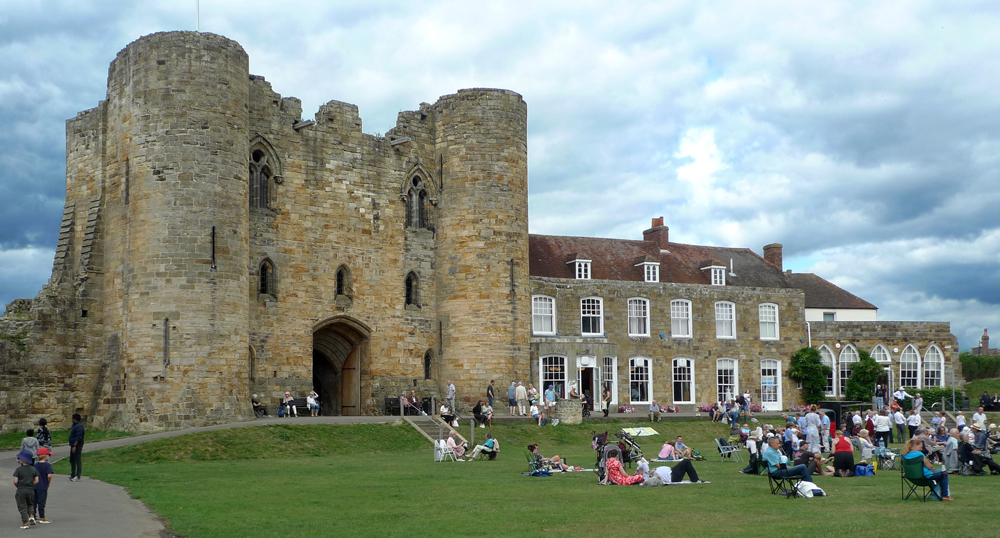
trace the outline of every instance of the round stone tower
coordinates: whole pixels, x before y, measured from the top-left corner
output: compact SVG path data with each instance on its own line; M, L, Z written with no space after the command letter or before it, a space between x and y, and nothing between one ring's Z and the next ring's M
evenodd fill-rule
M139 429L173 428L223 422L251 416L248 398L248 171L248 56L238 43L217 35L192 32L172 32L147 35L124 48L110 66L107 101L107 159L119 163L117 176L105 182L121 189L121 195L107 205L118 205L114 236L108 235L105 263L110 277L106 277L105 335L120 339L120 372L115 365L104 374L106 426Z
M440 369L442 388L445 380L452 379L464 401L484 396L489 379L497 379L498 395L514 379L527 379L529 370L530 293L528 285L527 105L519 94L507 90L469 89L441 98L435 105L438 121L438 146L442 173L438 220L437 302L443 342Z

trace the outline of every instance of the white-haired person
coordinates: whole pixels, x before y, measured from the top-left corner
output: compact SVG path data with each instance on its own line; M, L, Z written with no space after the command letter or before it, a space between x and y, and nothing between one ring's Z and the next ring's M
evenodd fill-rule
M491 433L486 433L486 439L483 445L477 445L474 449L470 457L473 461L479 454L483 452L489 453L495 451L496 442L493 438Z
M449 436L446 442L446 446L453 451L456 457L460 460L464 457L468 447L468 442L457 443L456 440L457 433L453 430L449 432Z

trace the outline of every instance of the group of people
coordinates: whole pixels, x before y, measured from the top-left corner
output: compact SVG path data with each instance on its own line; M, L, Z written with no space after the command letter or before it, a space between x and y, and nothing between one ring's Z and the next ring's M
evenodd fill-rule
M52 439L45 417L38 420L38 429L28 429L17 457L19 466L14 470L15 499L21 520L21 529L27 529L36 524L47 524L53 522L46 517L47 495L53 476L53 469L48 461L51 456ZM69 438L70 452L71 482L79 482L82 470L82 455L85 433L81 415L73 414Z
M460 443L456 442L457 432L451 430L445 446L452 451L456 457L456 461L470 461L475 460L480 453L486 453L498 451L497 443L490 432L486 434L486 439L482 445L477 445L468 455L468 443L464 441Z
M295 403L290 391L286 391L283 398L280 401L280 415L286 417L292 416L297 417L297 406ZM306 399L306 404L311 416L315 417L319 416L320 408L319 395L314 391L310 391ZM251 400L252 407L256 417L270 417L267 404L260 401L258 394L253 394Z
M735 422L740 423L747 422L753 415L751 411L752 399L752 394L748 390L741 394L737 395L736 399L728 399L723 402L717 402L713 404L708 413L710 418L714 422L725 422L730 423Z

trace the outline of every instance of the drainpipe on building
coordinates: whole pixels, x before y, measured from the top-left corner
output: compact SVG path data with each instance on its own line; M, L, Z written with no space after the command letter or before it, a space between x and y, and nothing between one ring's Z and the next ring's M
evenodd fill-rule
M808 346L812 348L811 337L811 329L810 322L806 321L807 331L807 336Z

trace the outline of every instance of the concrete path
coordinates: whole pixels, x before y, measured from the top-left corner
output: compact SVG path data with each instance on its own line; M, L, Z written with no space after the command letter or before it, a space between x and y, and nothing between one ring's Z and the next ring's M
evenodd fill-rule
M273 424L348 424L397 422L401 417L302 417L285 419L271 418L245 422L187 429L91 443L85 443L82 461L84 476L80 482L70 482L67 475L54 475L48 497L46 515L55 523L35 526L25 531L19 530L20 520L14 500L13 470L17 466L16 457L18 451L0 451L0 536L15 536L22 532L34 537L115 538L166 538L174 535L168 533L157 515L152 512L140 501L132 499L124 488L87 477L87 453L94 451L204 431ZM53 462L69 456L69 445L61 445L53 448Z

